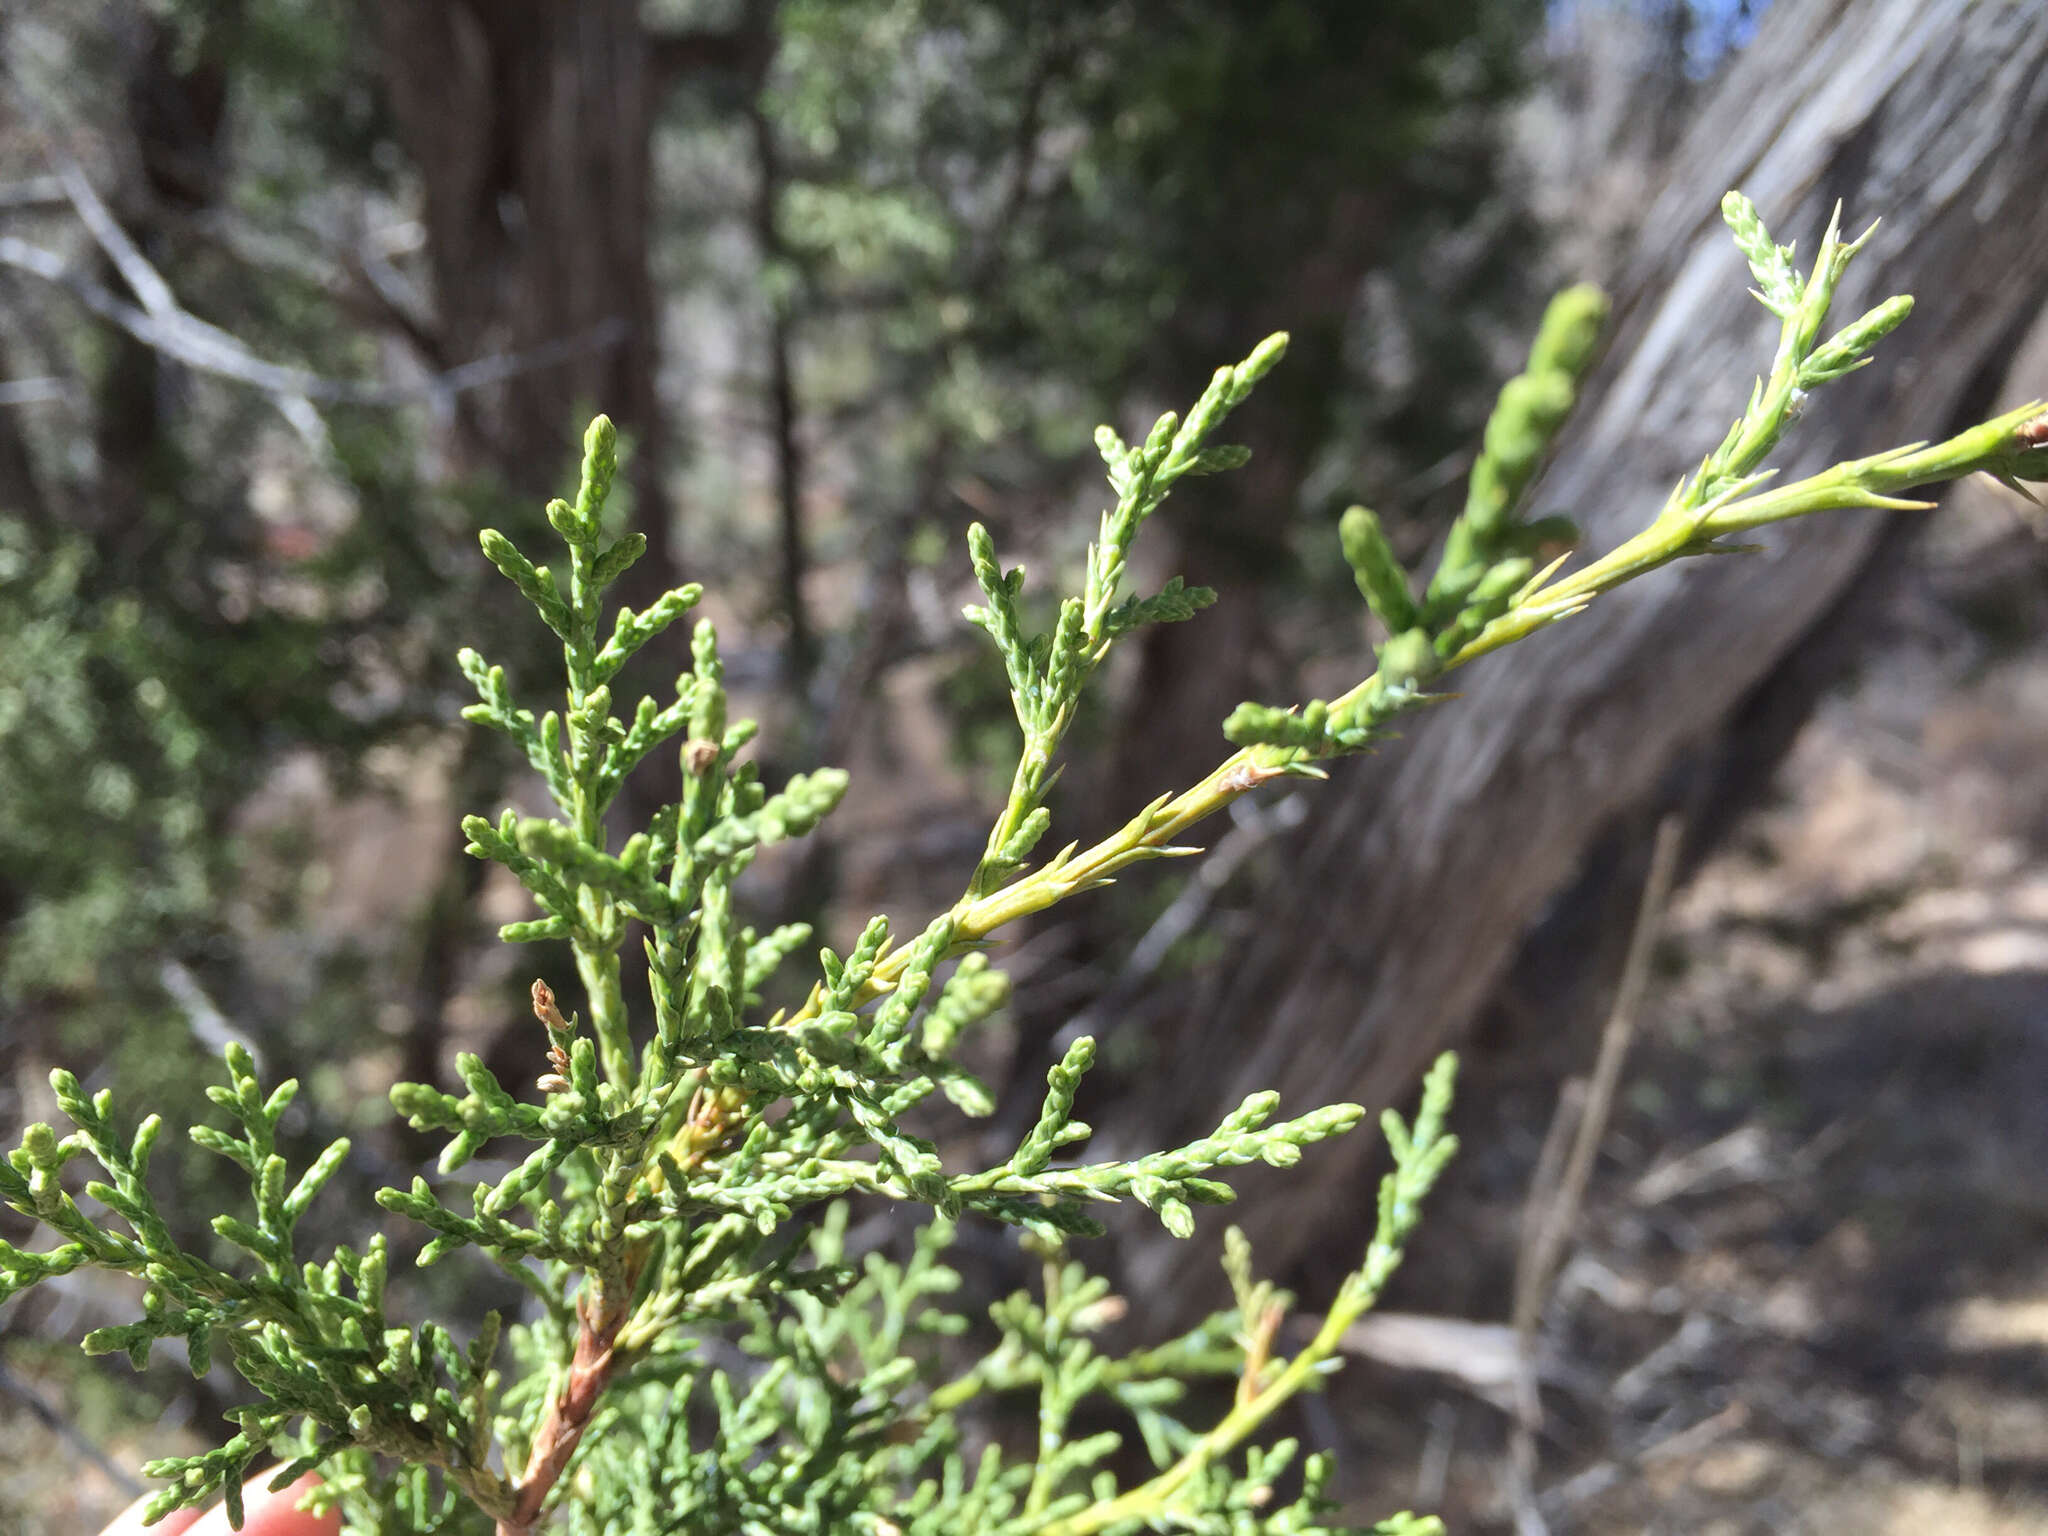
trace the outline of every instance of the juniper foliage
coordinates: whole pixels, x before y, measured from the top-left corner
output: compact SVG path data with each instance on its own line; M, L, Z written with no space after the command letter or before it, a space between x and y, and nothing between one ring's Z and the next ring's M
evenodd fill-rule
M562 644L563 704L536 716L502 669L466 650L460 664L479 694L467 717L510 738L549 789L556 815L467 819L470 853L509 869L540 910L502 937L571 946L584 998L568 1013L536 982L535 1084L515 1090L465 1055L460 1095L401 1083L391 1101L415 1129L446 1133L438 1177L380 1193L381 1205L427 1229L423 1266L467 1250L515 1278L533 1301L509 1328L493 1315L472 1339L390 1314L385 1238L311 1262L296 1253L293 1227L348 1153L339 1140L296 1175L276 1149L293 1082L266 1088L239 1047L211 1095L232 1123L189 1133L249 1178L249 1211L214 1217L215 1251L181 1245L146 1184L159 1117L124 1132L108 1096L53 1074L68 1133L33 1124L0 1166L0 1197L57 1239L37 1252L0 1244L0 1299L89 1264L143 1280L142 1316L87 1336L86 1349L144 1358L176 1341L198 1375L221 1355L256 1391L219 1449L156 1463L152 1519L223 1492L234 1520L249 1463L282 1453L277 1486L317 1468L316 1505L341 1510L352 1532L520 1533L859 1532L875 1536L1335 1530L1328 1456L1257 1438L1279 1408L1334 1370L1343 1333L1384 1291L1455 1140L1446 1131L1454 1064L1437 1062L1413 1124L1381 1117L1392 1160L1361 1255L1307 1342L1281 1352L1290 1299L1255 1275L1241 1236L1226 1244L1231 1304L1184 1337L1121 1355L1096 1342L1124 1304L1068 1254L1071 1240L1100 1230L1091 1207L1129 1198L1185 1236L1198 1206L1232 1198L1221 1172L1256 1161L1283 1167L1364 1117L1345 1103L1278 1120L1273 1095L1254 1095L1199 1141L1122 1162L1064 1157L1091 1134L1073 1110L1095 1047L1082 1038L1050 1072L1039 1119L998 1166L958 1172L920 1130L937 1096L971 1117L993 1106L956 1051L1007 996L983 946L998 929L1151 859L1190 854L1181 834L1240 794L1374 745L1444 672L1574 613L1609 587L1758 525L1827 507L1905 507L1908 488L1982 470L2013 483L2048 478L2048 406L2038 402L1942 442L1884 452L1778 488L1761 463L1811 391L1861 364L1910 306L1896 298L1822 340L1832 293L1858 248L1831 227L1808 274L1734 193L1723 208L1782 337L1739 422L1640 534L1572 575L1559 574L1575 535L1566 521L1523 517L1524 496L1595 358L1605 299L1580 287L1553 302L1524 371L1501 390L1461 514L1419 595L1365 508L1346 514L1339 535L1363 597L1387 630L1374 674L1340 697L1288 709L1246 703L1225 724L1238 750L1197 786L1159 799L1102 842L1038 859L1060 747L1083 689L1118 640L1142 624L1189 619L1212 595L1174 581L1148 596L1126 592L1132 544L1181 479L1244 461L1215 431L1285 352L1279 335L1215 377L1185 418L1165 414L1137 444L1098 434L1115 501L1050 631L1028 632L1021 570L1003 568L985 528L968 539L983 602L966 611L1001 653L1022 739L1011 791L959 902L906 939L877 917L845 956L824 949L806 1002L763 1017L762 988L809 940L802 927L760 933L742 922L734 886L763 847L808 833L841 799L845 775L827 768L769 789L742 755L754 726L729 719L716 633L700 621L671 697L618 705L612 687L625 663L698 602L694 585L607 617L604 595L645 548L603 528L617 439L604 417L590 426L576 498L547 508L566 555L545 565L493 530L481 546ZM966 1317L946 1254L963 1220L1014 1227L1042 1258L1043 1283ZM681 755L682 797L614 848L605 819L627 773L665 743ZM900 1263L849 1243L849 1200L912 1204L930 1212ZM977 1427L980 1403L1035 1397L1036 1439L1019 1449ZM628 1019L621 956L637 940L648 960L654 1017ZM510 1173L460 1189L456 1176L481 1150L528 1146ZM1236 1384L1229 1410L1204 1423L1202 1378ZM1440 1531L1436 1520L1396 1515L1378 1532ZM96 1162L105 1176L72 1193L72 1162Z

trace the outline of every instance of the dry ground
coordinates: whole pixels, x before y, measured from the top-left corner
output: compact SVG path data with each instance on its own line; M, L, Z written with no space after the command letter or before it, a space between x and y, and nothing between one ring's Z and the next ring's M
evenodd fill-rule
M1825 704L1779 775L1774 797L1678 896L1667 917L1659 969L1579 1231L1545 1320L1545 1425L1534 1513L1554 1532L1913 1533L2002 1536L2048 1531L2048 646L2000 647L1998 634L2043 634L2043 546L2016 529L2012 509L1980 503L1943 530L1857 683ZM1365 1367L1378 1408L1358 1403L1374 1499L1444 1509L1455 1531L1516 1530L1501 1411L1430 1377ZM1524 1123L1462 1130L1532 1144L1545 1106L1498 1095ZM1496 1189L1491 1212L1447 1218L1506 1228L1513 1202Z

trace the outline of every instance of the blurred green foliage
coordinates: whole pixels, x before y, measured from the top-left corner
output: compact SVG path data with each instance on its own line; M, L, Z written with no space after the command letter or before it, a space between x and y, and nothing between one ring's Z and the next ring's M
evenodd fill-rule
M669 312L684 447L669 466L692 574L719 579L765 620L778 617L758 573L772 539L758 489L761 317L786 316L813 489L813 556L881 571L959 546L968 480L992 486L1003 544L1035 549L1036 521L1096 473L1089 432L1283 322L1296 329L1295 361L1263 415L1299 470L1267 524L1205 485L1192 537L1256 533L1261 569L1299 579L1282 532L1304 477L1328 459L1426 464L1459 428L1458 388L1482 378L1489 313L1521 303L1511 257L1448 273L1423 253L1497 200L1496 132L1541 8L1531 0L1208 0L1055 7L1014 0L788 0L777 7L684 0L643 10L651 33L766 31L758 68L682 74L649 113L654 212L648 260ZM395 1054L474 969L480 931L447 901L402 916L400 941L325 947L311 937L318 887L278 875L328 851L250 826L251 798L286 765L314 758L334 793L380 788L377 747L418 754L444 745L458 636L521 674L535 664L531 638L480 592L468 531L492 522L523 543L541 531L534 499L504 494L511 467L449 450L468 400L322 408L321 441L296 437L266 396L175 364L27 277L0 271L0 373L65 379L61 402L4 410L0 502L0 1037L11 1052L98 1063L104 1081L190 1119L209 1052L168 976L189 975L232 1026L308 1080L286 1139L360 1122L358 1057ZM471 295L435 295L420 274L422 171L407 152L369 13L316 0L117 0L93 9L31 4L3 38L15 79L185 307L262 357L346 380L414 376L425 361L404 324ZM1400 272L1418 369L1391 389L1358 365L1353 278L1367 267ZM979 752L1008 772L1008 696L988 652L949 662L953 690L987 703ZM5 232L57 247L111 289L122 284L63 207L6 216ZM496 800L504 773L485 756L464 756L450 788L465 810ZM0 180L45 174L44 140L0 131ZM369 305L352 264L366 250L387 262L397 305ZM550 210L507 203L477 210L513 231ZM859 614L826 648L841 666L865 640ZM752 205L769 171L773 248L761 241ZM1080 539L1053 531L1054 563L1076 564ZM1115 719L1083 713L1078 740L1098 741ZM773 165L758 162L749 115L764 121ZM196 1187L168 1209L219 1209ZM563 419L611 402L562 398ZM213 1178L164 1154L171 1178ZM480 152L503 125L476 123Z

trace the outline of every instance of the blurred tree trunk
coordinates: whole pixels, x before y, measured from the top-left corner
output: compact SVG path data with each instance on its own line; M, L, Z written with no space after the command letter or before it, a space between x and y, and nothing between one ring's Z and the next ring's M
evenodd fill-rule
M370 11L398 133L419 174L436 324L423 341L441 369L490 356L560 349L558 365L515 373L500 386L461 393L454 401L455 467L500 483L506 495L534 505L573 486L579 428L593 411L610 413L631 447L624 474L649 551L629 578L636 607L676 581L671 522L662 488L668 438L656 393L658 322L648 263L653 84L649 46L633 0L564 5L545 0L373 0ZM413 1081L438 1081L446 1005L459 986L478 930L476 910L486 866L461 854L461 837L451 835L442 878L422 917L403 1070ZM471 733L452 771L452 788L466 811L495 796L497 753Z
M680 581L673 514L663 488L672 438L657 393L659 314L650 271L652 135L661 94L689 76L745 72L767 35L756 6L734 31L652 35L642 27L637 0L374 0L371 9L385 80L402 140L420 175L438 327L424 340L443 369L499 353L551 357L551 366L518 371L499 387L462 393L454 402L458 468L500 479L507 494L537 503L572 486L581 428L592 411L608 412L628 442L624 480L649 551L620 585L624 600L640 609ZM406 1071L417 1080L433 1082L440 1049L440 1014L459 983L485 866L462 856L459 836L449 847L447 877L429 904L414 983L415 1027L406 1049ZM454 771L455 791L466 809L492 797L497 749L471 732Z
M1337 772L1282 862L1286 876L1258 895L1256 936L1148 1054L1142 1093L1110 1115L1116 1156L1201 1135L1250 1090L1278 1087L1290 1112L1342 1098L1377 1107L1403 1098L1424 1062L1468 1032L1536 922L1565 890L1605 827L1656 797L1676 766L1710 749L1780 669L1800 667L1835 608L1862 580L1898 515L1833 514L1763 536L1764 553L1669 570L1601 600L1587 613L1457 678L1458 702L1425 716L1402 744ZM1881 214L1886 222L1839 296L1843 320L1891 292L1916 293L1919 309L1871 368L1825 390L1783 455L1788 477L1904 440L1936 437L1982 407L1997 366L2044 297L2048 240L2048 10L1957 0L1782 0L1685 135L1620 286L1614 344L1535 501L1578 517L1590 552L1617 544L1721 435L1769 353L1774 322L1745 292L1747 275L1715 212L1724 189L1744 188L1778 235L1810 253L1837 199L1852 232ZM1360 1247L1370 1231L1372 1141L1363 1132L1283 1184L1249 1179L1237 1213L1271 1273L1325 1240ZM1144 1239L1131 1252L1126 1283L1168 1309L1147 1326L1169 1328L1215 1300L1210 1288L1166 1283L1191 1257L1188 1246Z
M528 0L377 0L373 12L383 71L402 140L420 174L443 365L558 345L570 353L560 366L519 372L498 388L464 393L456 402L459 448L469 469L495 471L518 496L557 494L571 475L581 416L598 409L610 413L635 447L627 469L650 544L649 563L665 575L670 563L661 480L667 442L655 389L658 326L649 269L649 148L654 106L650 46L633 0L595 0L571 6Z

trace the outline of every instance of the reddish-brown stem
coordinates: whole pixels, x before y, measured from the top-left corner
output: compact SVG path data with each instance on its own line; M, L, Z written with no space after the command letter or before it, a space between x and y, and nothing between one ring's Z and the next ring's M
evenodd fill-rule
M544 1503L570 1461L610 1377L615 1358L613 1343L627 1316L632 1289L630 1282L620 1285L616 1297L602 1285L595 1296L578 1305L579 1328L573 1357L560 1391L549 1404L533 1439L527 1465L516 1486L516 1502L511 1514L497 1523L497 1536L527 1536L539 1518Z
M496 1536L528 1536L540 1519L542 1508L570 1462L617 1364L615 1344L631 1313L632 1301L646 1257L645 1246L628 1248L619 1273L591 1276L585 1296L578 1304L578 1332L572 1359L559 1391L547 1406L531 1444L526 1467L515 1486L515 1504L510 1514L497 1521ZM735 1123L745 1112L746 1099L737 1089L699 1090L693 1096L686 1124L678 1140L678 1162L686 1169L695 1169L730 1138ZM541 982L535 982L536 1011L545 1021L553 1001Z

